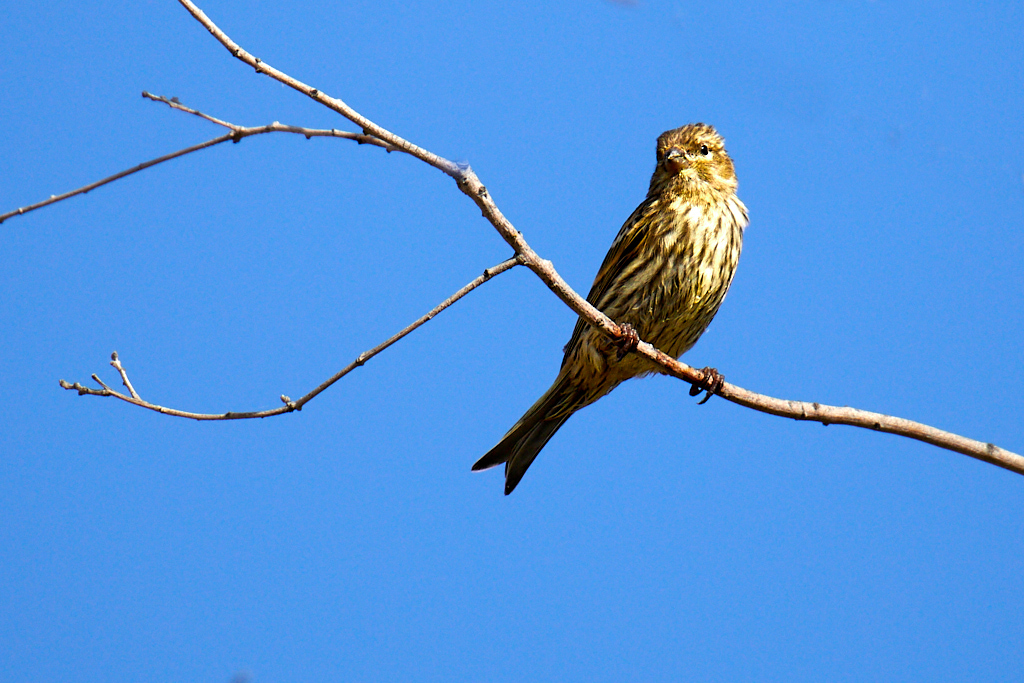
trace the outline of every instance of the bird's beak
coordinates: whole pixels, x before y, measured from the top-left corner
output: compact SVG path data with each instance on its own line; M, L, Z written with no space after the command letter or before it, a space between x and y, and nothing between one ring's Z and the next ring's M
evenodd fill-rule
M665 154L664 161L667 168L673 173L679 172L685 166L685 157L682 151L677 148L672 148Z

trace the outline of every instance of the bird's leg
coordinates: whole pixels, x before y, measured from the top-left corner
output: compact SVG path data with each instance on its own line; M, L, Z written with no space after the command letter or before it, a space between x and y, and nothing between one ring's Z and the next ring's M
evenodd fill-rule
M708 401L712 395L718 392L724 384L724 377L714 368L706 367L701 371L705 377L702 383L693 383L688 393L691 396L696 396L702 391L707 391L706 396L697 405L702 405Z
M627 323L623 323L619 325L619 337L613 342L617 348L617 360L621 360L629 353L636 349L640 341L639 336L633 327Z

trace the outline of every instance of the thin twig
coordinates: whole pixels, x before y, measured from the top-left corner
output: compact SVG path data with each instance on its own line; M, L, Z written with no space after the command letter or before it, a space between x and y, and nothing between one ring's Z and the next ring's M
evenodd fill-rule
M487 269L480 275L458 290L427 313L380 344L362 353L353 361L308 393L295 401L286 396L280 396L284 405L275 409L247 412L229 412L217 414L195 413L157 405L141 399L132 386L116 352L112 354L111 364L120 373L123 382L130 392L130 396L113 390L93 373L92 377L103 389L95 389L84 386L77 382L73 384L61 379L60 386L67 390L75 390L81 395L89 395L114 397L137 406L168 415L198 420L229 420L263 418L301 410L304 405L346 375L432 319L471 291L500 274L520 264L519 258L515 256L493 267Z
M18 216L92 190L109 183L167 161L198 151L232 140L234 136L233 132L207 141L140 164L134 167L69 192L58 195L52 195L47 199L0 215L0 223L14 216Z
M141 400L140 396L135 390L128 378L127 374L120 362L117 352L115 350L111 356L111 360L110 364L118 371L122 379L123 385L127 388L134 399Z
M142 163L136 166L79 188L0 215L0 224L6 220L81 194L85 194L94 189L164 162L230 141L238 142L247 137L270 133L288 133L302 135L308 139L314 137L331 137L352 140L360 144L368 144L382 148L389 152L396 150L392 145L372 135L329 129L315 129L286 125L276 122L264 126L244 127L221 120L185 106L174 100L142 92L142 97L155 101L164 103L177 110L197 116L220 126L227 128L232 132L212 139Z
M380 344L361 354L351 363L296 402L297 409L301 409L303 405L333 384L339 379L389 347L430 320L474 289L496 276L522 263L517 255L493 267L486 270L479 276L445 300L419 319Z
M360 126L364 132L388 143L395 149L411 155L454 178L460 189L476 203L482 214L514 250L520 263L528 267L565 303L585 320L608 337L615 339L624 335L618 325L575 292L559 275L550 261L541 258L500 211L483 184L469 166L457 164L420 147L367 119L339 99L330 96L272 67L244 50L221 30L191 0L178 0L233 56L256 70L312 98ZM705 388L737 404L775 415L830 424L844 424L883 431L915 439L974 457L1024 475L1024 457L989 444L900 418L848 408L779 399L755 393L727 383L714 387L710 376L663 353L648 343L641 341L634 352L656 363L664 373Z
M174 109L193 115L233 131L239 130L241 127L214 117L186 106L181 103L177 97L167 98L162 96L154 95L146 91L142 91L142 97L157 102L163 103Z
M205 113L186 106L175 98L168 98L143 91L142 96L155 102L161 102L176 110L196 116L220 126L227 128L235 133L236 142L246 137L267 133L280 132L303 135L308 139L314 137L331 137L351 140L361 144L367 144L383 148L389 153L397 150L392 145L372 135L364 133L355 133L333 129L318 129L280 124L276 121L268 125L253 127L245 127L218 119Z

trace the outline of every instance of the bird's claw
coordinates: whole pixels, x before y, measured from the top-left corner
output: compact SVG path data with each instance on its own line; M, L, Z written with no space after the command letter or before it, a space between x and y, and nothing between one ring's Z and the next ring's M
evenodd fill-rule
M707 392L704 398L697 405L702 405L708 401L712 395L719 392L724 384L724 377L714 368L706 367L701 371L705 379L700 383L693 383L689 391L689 396L696 396L703 391Z
M621 361L626 355L636 349L640 341L639 336L633 327L627 323L623 323L619 325L619 337L614 341L617 348L617 360Z

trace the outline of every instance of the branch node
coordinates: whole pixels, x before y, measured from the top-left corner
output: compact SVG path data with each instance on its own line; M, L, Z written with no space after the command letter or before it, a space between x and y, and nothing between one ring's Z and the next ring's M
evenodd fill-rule
M102 393L87 388L77 382L71 384L61 378L60 382L60 386L66 390L76 390L80 396L90 393Z
M463 189L470 183L470 179L474 175L468 162L454 162L454 171L452 175L459 187Z
M107 386L95 373L91 375L91 378L101 386L106 392L113 393L109 386Z
M318 89L314 88L312 88L309 93L310 96L315 98L318 97L319 93Z

